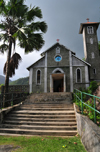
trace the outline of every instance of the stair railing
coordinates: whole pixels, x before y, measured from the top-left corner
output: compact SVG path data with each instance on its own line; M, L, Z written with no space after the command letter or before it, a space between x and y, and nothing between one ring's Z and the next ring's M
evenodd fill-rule
M81 90L75 89L74 90L74 94L76 98L75 100L78 104L80 108L80 103L81 105L81 112L83 115L84 108L83 110L85 104L87 107L92 109L93 111L94 109L94 121L96 124L96 112L100 114L100 110L99 112L96 108L96 98L99 99L100 99L100 97L98 97L94 95L89 94L84 92L79 91ZM84 95L86 99L86 96L89 96L94 99L94 108L89 105L83 101L83 99ZM88 99L87 97L86 102Z
M29 93L3 93L1 94L0 95L0 107L1 111L2 109L7 107L12 106L21 102L24 100L25 100L25 99L28 94Z

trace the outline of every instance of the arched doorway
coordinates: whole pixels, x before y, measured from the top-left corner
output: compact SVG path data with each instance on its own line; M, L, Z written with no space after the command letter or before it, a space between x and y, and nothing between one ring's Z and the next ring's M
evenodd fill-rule
M66 92L65 79L65 74L63 70L59 68L55 68L57 69L53 70L52 74L50 76L50 92Z

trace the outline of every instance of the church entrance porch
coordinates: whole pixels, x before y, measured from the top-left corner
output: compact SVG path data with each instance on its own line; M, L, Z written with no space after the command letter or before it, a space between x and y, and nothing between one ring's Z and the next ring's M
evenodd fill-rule
M65 74L63 73L53 73L55 74L51 74L50 77L50 92L66 92L65 79Z

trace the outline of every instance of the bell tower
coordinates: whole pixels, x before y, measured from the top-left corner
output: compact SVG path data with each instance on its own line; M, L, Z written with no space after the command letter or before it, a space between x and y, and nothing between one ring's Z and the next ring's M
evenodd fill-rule
M100 79L100 55L98 45L97 30L100 23L98 22L89 22L89 20L88 18L86 23L81 23L80 26L79 34L83 34L83 39L84 49L85 61L89 63L90 65L91 63L91 67L89 69L89 77L90 81L95 80L99 81Z

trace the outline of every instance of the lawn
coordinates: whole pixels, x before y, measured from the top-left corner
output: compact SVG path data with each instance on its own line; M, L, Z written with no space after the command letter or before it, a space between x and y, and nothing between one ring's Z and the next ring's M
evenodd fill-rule
M84 147L81 142L79 135L78 136L62 138L60 137L47 137L49 136L43 137L26 137L22 136L18 137L4 136L0 136L0 146L3 145L11 145L15 148L17 148L11 151L14 152L86 152L85 148Z

